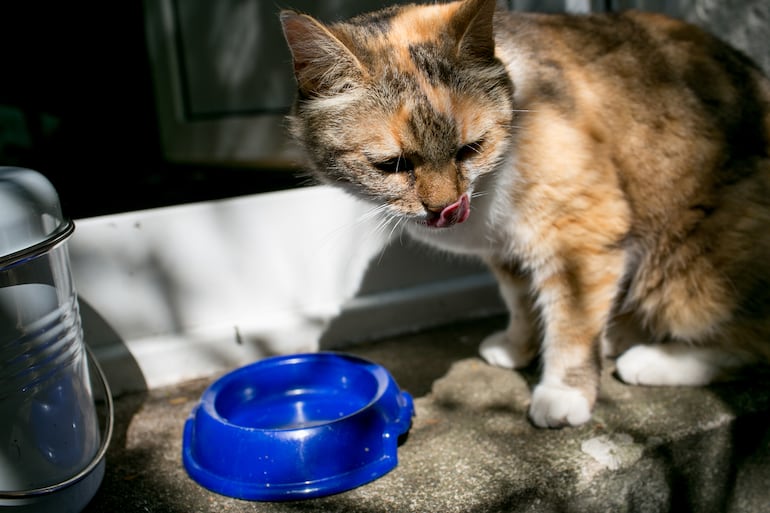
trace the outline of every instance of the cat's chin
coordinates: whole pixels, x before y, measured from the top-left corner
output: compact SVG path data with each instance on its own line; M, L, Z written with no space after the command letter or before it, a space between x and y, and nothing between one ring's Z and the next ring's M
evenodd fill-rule
M434 228L444 228L456 225L462 223L467 220L470 214L470 200L468 194L463 194L457 201L445 207L440 213L431 215L425 219L424 224L429 227Z

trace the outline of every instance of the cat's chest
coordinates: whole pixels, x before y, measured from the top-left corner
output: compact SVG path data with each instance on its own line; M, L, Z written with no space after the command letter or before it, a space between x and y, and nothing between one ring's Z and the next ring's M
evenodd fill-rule
M409 223L406 228L408 233L417 240L449 252L484 257L491 256L499 250L500 244L498 238L500 231L495 228L494 203L491 195L485 195L473 199L471 205L471 213L465 222L446 228L436 228L414 223Z

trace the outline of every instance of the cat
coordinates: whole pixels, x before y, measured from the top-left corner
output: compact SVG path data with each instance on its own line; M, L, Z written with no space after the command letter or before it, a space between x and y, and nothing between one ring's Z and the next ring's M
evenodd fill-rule
M279 13L297 84L296 101L287 118L288 130L307 155L307 170L322 183L331 184L380 207L384 216L418 240L444 251L479 257L495 274L510 315L507 330L490 335L480 346L481 355L491 364L518 369L539 361L541 375L533 390L527 417L538 427L578 426L590 420L598 397L602 366L610 361L621 381L641 385L704 385L770 358L770 82L748 57L693 25L654 13L536 14L497 9L494 0L463 0L445 3L396 5L328 25L288 8Z

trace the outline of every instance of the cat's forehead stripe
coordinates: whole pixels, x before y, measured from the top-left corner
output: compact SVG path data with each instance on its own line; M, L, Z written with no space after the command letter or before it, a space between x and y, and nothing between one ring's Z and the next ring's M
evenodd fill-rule
M420 6L411 6L404 9L392 19L390 36L399 41L414 43L437 40L437 28L447 26L459 6L459 2L451 4L439 4L420 8Z
M444 84L449 84L453 75L453 68L450 62L435 50L435 46L426 44L414 44L409 46L409 54L416 67L426 76L431 84L443 83Z
M408 53L409 46L424 43L434 43L439 41L443 32L439 27L447 27L460 3L429 5L406 5L396 9L382 11L377 17L367 16L360 17L352 24L359 35L366 34L361 43L378 53Z

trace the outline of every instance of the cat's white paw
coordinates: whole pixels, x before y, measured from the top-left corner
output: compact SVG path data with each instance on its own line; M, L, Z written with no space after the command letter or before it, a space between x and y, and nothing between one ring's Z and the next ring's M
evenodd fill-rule
M487 336L482 342L479 347L479 353L484 360L491 365L503 368L511 369L515 368L515 363L510 344L504 331L499 331Z
M536 386L533 392L529 413L530 418L534 424L540 427L546 427L555 428L567 426L578 426L590 420L592 412L591 403L580 390L564 385L549 384L541 383Z
M710 383L719 377L724 369L732 366L732 359L722 351L705 348L691 347L683 344L671 343L655 345L640 345L632 347L616 360L616 369L619 377L626 383L634 385L663 386L698 386Z
M526 367L531 363L534 357L534 352L527 348L527 351L516 350L522 346L511 342L506 331L500 331L487 336L482 342L479 347L479 352L482 358L490 364L498 367L510 369Z

